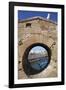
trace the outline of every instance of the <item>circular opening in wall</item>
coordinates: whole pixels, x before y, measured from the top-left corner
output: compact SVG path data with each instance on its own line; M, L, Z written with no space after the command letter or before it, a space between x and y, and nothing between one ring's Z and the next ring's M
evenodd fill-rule
M51 52L50 48L43 44L39 43L35 44L33 44L27 48L24 54L23 59L23 66L24 70L27 75L31 75L39 73L42 71L49 65L51 57Z
M28 61L29 61L32 68L39 71L40 70L44 69L49 61L48 53L46 49L41 46L37 46L33 47L30 51L28 55Z

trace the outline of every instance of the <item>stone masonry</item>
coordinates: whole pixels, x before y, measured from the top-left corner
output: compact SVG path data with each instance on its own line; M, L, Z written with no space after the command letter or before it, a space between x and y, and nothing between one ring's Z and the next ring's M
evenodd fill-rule
M40 78L53 77L57 77L57 23L54 22L43 18L38 16L37 17L29 18L25 20L20 20L18 23L18 79L22 79L35 78ZM46 69L39 73L34 75L30 75L29 77L25 74L22 64L24 62L22 56L23 58L24 53L26 49L27 48L31 45L35 43L42 43L46 45L50 48L52 53L51 55L51 59L50 63Z

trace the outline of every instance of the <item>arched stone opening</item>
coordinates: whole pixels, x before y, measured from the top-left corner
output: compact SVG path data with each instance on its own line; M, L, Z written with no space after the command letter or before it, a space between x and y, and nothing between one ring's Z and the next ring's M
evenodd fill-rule
M32 75L39 73L45 69L49 64L51 59L51 52L50 48L46 45L42 43L36 43L32 44L26 48L26 49L23 55L22 60L22 64L24 71L27 76ZM28 59L28 57L29 53L32 48L37 47L35 46L40 46L46 49L46 50L48 54L48 63L43 67L45 68L41 68L40 70L37 70L31 66L31 64Z

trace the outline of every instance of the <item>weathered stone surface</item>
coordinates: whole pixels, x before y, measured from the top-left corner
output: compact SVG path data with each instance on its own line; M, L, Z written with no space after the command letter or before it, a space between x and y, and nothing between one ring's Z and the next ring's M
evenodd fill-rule
M19 79L34 78L41 78L52 77L56 77L57 75L57 29L56 31L57 27L57 24L54 23L49 21L37 19L36 20L34 19L35 20L31 20L20 22L18 24L18 40L21 42L18 46L18 77ZM50 63L47 68L40 73L39 74L31 75L28 77L25 73L22 65L23 61L23 56L26 49L27 48L31 45L35 43L42 43L46 45L50 48L52 52L51 59ZM30 27L26 27L27 22L28 23L31 23L31 26Z

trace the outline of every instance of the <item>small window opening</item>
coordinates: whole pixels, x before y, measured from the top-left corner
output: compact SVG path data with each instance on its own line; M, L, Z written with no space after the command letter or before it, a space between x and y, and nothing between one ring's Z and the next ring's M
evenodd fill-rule
M31 27L31 23L27 23L26 26L27 27Z

